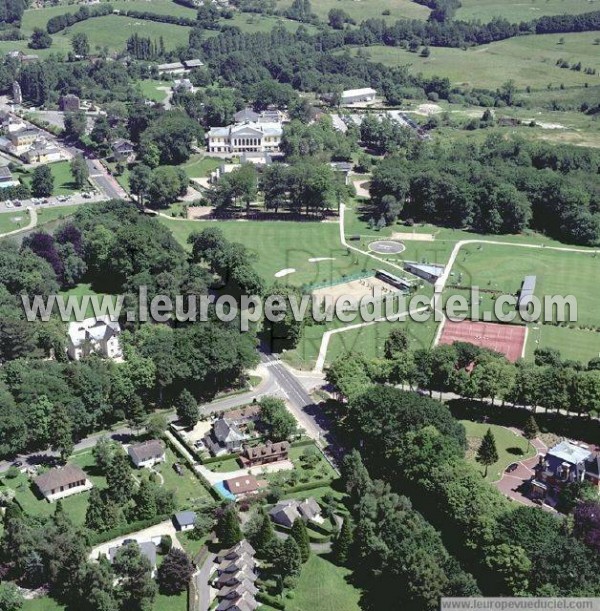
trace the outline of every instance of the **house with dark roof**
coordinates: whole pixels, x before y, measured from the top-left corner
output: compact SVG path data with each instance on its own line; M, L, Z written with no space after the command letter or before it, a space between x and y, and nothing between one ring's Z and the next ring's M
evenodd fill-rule
M257 579L256 564L254 557L255 551L245 539L229 549L222 551L216 556L217 568L217 576L212 585L217 589L218 604L216 608L219 611L254 611L259 605L255 599L258 589L255 583Z
M165 455L165 448L163 442L159 440L154 439L129 446L128 453L132 461L137 468L142 468L151 467L166 460Z
M231 422L228 418L222 417L214 421L210 433L203 438L203 443L214 456L218 456L225 453L240 452L242 444L248 437L246 434L242 433L235 423Z
M134 160L135 156L134 146L132 142L128 140L122 138L118 138L112 143L111 148L113 156L116 161L121 161L130 162Z
M173 522L177 530L183 532L193 529L195 525L197 514L193 511L182 511L174 514L173 518Z
M199 59L192 59L188 60L184 60L183 63L186 69L190 70L202 67L204 66L204 63Z
M93 486L92 482L88 479L87 475L79 466L72 464L66 464L65 466L52 469L40 475L33 480L38 489L45 499L52 503L57 500L91 489Z
M245 445L241 454L238 459L242 467L245 468L268 464L288 459L289 455L290 443L287 441L275 442L268 441L264 444L253 446Z

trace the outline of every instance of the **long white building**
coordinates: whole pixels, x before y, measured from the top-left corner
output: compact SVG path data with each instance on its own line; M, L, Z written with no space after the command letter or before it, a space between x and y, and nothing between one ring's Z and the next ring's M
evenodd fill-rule
M283 130L281 123L270 123L255 121L251 121L223 127L215 127L210 129L207 135L207 147L209 152L222 153L267 152L275 152L279 151Z

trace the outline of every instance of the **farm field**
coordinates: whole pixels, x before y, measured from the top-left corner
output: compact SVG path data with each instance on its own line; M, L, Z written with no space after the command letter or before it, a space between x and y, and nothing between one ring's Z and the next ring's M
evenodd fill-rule
M343 10L358 23L368 19L384 19L389 22L393 22L399 19L417 19L426 20L430 12L429 8L408 0L367 0L363 1L347 0L323 0L312 3L312 11L321 19L326 22L328 18L329 11L333 8L338 8ZM277 3L278 10L287 8L292 5L292 0L282 0ZM382 15L384 10L389 10L389 15Z
M459 20L479 20L483 22L488 22L495 17L500 17L512 22L529 21L547 15L572 14L579 14L600 9L600 3L596 0L504 0L500 3L496 0L461 0L461 7L457 10L455 18Z
M600 335L597 331L582 329L573 329L548 325L530 326L528 340L526 347L526 360L533 360L533 353L536 348L554 348L560 350L562 358L582 361L586 363L591 359L600 356Z
M412 73L422 73L426 76L435 75L448 78L455 85L495 89L511 78L517 87L523 89L528 86L534 89L545 89L548 85L583 86L586 82L591 85L600 83L600 76L584 74L583 68L590 67L600 72L600 54L594 40L598 37L596 32L559 35L555 34L523 36L463 50L454 48L430 48L431 54L427 59L398 47L374 46L366 48L371 60L391 66L407 66ZM582 72L559 68L555 62L561 58L571 63L582 62ZM562 37L564 44L558 44Z
M475 460L477 451L484 435L490 428L495 438L496 446L498 453L498 461L489 467L486 479L491 482L499 480L507 466L511 463L535 456L535 451L523 437L502 426L479 423L466 420L460 420L466 430L468 446L465 458L474 465L483 473L485 468Z

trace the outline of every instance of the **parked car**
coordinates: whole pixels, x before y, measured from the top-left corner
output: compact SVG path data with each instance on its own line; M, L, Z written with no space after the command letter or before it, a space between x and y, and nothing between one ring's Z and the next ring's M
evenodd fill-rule
M22 207L22 202L19 200L15 200L14 202L14 206L18 207Z
M12 202L9 200L5 202L5 206L8 208L12 208L14 207Z
M12 464L13 467L17 467L18 468L23 466L23 462L20 460L15 460Z
M178 475L182 476L184 475L184 471L182 465L178 463L174 463L173 466L173 468Z
M518 467L519 466L518 463L512 463L506 468L505 472L507 473L511 473L515 471Z

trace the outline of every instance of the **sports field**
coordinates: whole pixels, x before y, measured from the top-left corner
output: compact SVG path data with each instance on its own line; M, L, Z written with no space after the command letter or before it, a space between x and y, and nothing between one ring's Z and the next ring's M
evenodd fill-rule
M466 49L431 47L429 57L425 58L398 47L374 46L365 48L372 61L392 66L408 66L411 73L422 73L426 76L436 75L449 78L453 84L464 86L495 88L512 78L519 89L529 86L535 89L542 89L550 85L581 86L587 83L591 85L600 83L600 76L584 74L583 68L594 68L600 73L600 47L593 42L599 37L598 32L523 36ZM555 63L561 58L572 64L582 62L582 72L559 68ZM564 44L559 43L564 38Z
M555 348L560 350L562 358L579 361L586 363L591 359L600 356L600 333L596 331L587 329L574 329L549 325L530 326L526 348L526 360L533 360L535 348Z
M483 22L488 22L495 17L500 17L515 23L523 21L529 21L545 15L578 14L596 10L600 10L600 3L596 0L501 0L461 0L461 7L457 10L455 18L461 20L479 20Z
M186 239L192 231L200 231L205 228L217 226L222 230L227 239L244 244L259 257L254 267L266 282L276 282L275 274L282 270L296 270L279 278L279 283L297 286L335 281L382 265L366 256L355 253L348 254L345 248L340 247L338 223L278 221L180 221L161 218L161 222L168 226L178 241L187 247ZM318 261L310 261L310 259L322 259Z
M368 19L383 19L389 22L394 22L399 19L417 19L426 20L430 12L429 8L408 0L322 0L312 2L312 11L321 19L327 22L329 11L334 8L343 10L358 23ZM283 9L288 7L292 4L292 0L282 0L277 3L277 9ZM382 15L387 9L391 13L388 15Z

